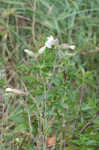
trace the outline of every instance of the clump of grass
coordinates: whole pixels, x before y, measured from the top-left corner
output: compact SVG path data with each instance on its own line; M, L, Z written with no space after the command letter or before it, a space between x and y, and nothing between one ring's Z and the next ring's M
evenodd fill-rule
M57 0L48 1L44 0L35 1L17 0L7 0L5 1L1 0L0 3L0 56L0 85L2 96L2 108L0 105L0 110L3 114L0 120L0 149L13 150L41 149L46 150L51 148L59 150L84 149L96 150L98 147L98 100L99 97L98 92L99 88L98 81L98 73L99 75L98 66L98 50L99 52L98 43L98 14L99 16L98 0L85 2L80 0L76 1L66 0L57 1ZM52 35L59 40L58 46L53 45L51 47L43 47L49 35ZM53 137L56 139L55 143L48 147L48 139ZM33 55L31 56L24 52L24 49L29 49ZM76 47L74 50L70 49L69 45L75 45ZM39 53L42 47L44 48L41 54ZM10 91L7 89L6 93L6 88L10 89Z

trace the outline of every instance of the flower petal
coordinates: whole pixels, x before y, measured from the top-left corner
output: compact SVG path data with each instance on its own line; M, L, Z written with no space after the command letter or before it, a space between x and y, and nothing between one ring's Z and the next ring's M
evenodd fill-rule
M24 49L24 52L31 56L34 56L34 53L31 51L27 49Z
M27 95L25 92L18 89L6 88L6 92L12 92L13 93L18 94L21 95L19 94Z
M41 54L45 51L46 47L45 45L43 48L42 46L39 50L39 54Z

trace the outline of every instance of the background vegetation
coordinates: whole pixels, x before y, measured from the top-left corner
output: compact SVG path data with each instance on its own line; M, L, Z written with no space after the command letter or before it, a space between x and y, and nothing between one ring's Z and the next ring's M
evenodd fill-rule
M50 149L55 150L97 150L99 146L99 112L98 108L99 104L99 78L98 80L99 72L99 28L99 0L23 0L0 0L0 150L46 150ZM56 48L54 46L50 49L47 48L45 52L37 57L28 56L24 51L24 49L28 49L36 53L44 44L48 36L52 35L59 40L59 44L66 43L76 46L75 50ZM22 94L6 93L6 87L23 90L26 94ZM52 144L48 143L48 139L52 139Z

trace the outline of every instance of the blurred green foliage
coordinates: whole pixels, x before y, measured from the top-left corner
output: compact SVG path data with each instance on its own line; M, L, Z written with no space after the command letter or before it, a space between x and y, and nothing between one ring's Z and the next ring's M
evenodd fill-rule
M57 140L55 146L51 146L53 150L97 150L99 146L99 120L99 112L98 108L99 104L99 82L98 78L99 74L99 43L98 37L99 35L99 0L90 1L92 0L60 0L62 1L56 0L12 0L0 0L0 88L2 89L3 97L3 116L0 120L0 150L6 149L7 150L44 150L51 149L47 147L47 137L51 137L56 136ZM36 53L38 53L39 48L43 46L48 36L53 35L54 37L59 39L59 44L66 43L77 46L75 50L56 48L54 46L50 49L46 48L45 52L37 57L31 57L24 53L24 49L28 49ZM6 86L25 91L28 95L18 95L11 93L5 93ZM68 53L75 55L68 56ZM1 112L1 105L0 110Z

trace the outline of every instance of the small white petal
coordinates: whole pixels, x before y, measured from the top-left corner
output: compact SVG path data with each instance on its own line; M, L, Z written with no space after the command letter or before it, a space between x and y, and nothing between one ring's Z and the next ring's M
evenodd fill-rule
M6 92L11 92L13 90L10 88L6 88Z
M34 56L34 53L31 51L27 49L24 49L24 52L31 56Z
M69 45L70 49L74 50L75 49L75 45L71 45L70 47Z
M7 92L11 92L17 94L22 94L27 95L25 92L18 89L6 88L5 92L6 91Z
M41 54L45 51L46 47L45 45L43 48L42 46L39 50L39 54Z
M66 43L64 43L60 45L62 49L69 48L73 50L75 49L75 45L70 45Z
M53 36L51 36L49 37L46 38L51 41L54 40Z
M47 41L46 43L45 41L45 45L47 48L51 48L52 44L52 43Z
M49 48L51 48L54 42L54 40L53 36L51 36L46 39L49 39L45 42L45 46Z

